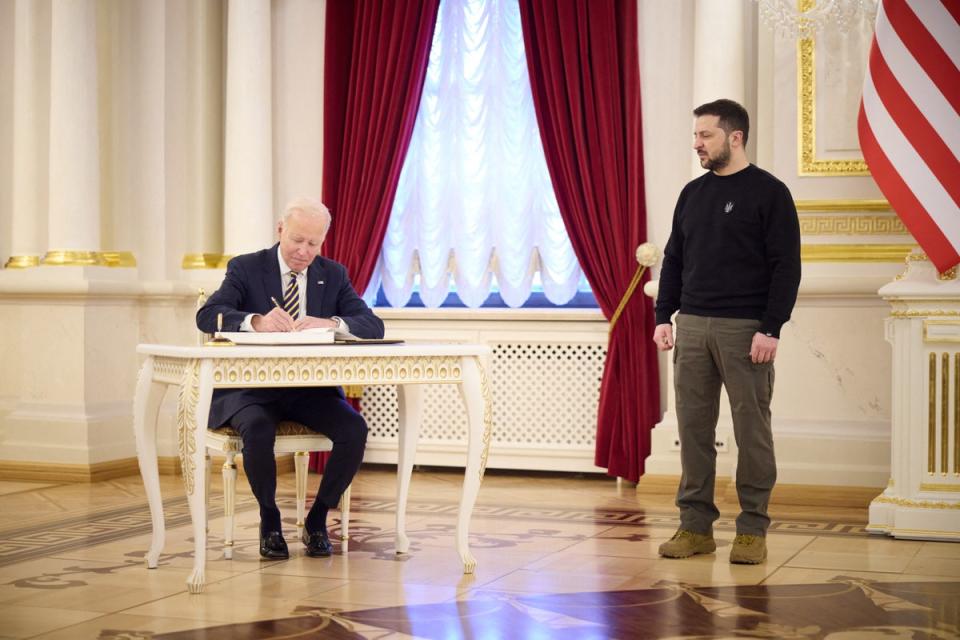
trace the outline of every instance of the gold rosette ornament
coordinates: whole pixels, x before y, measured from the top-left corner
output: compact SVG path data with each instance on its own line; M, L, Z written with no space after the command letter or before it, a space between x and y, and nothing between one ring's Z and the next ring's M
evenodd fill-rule
M661 257L661 251L654 243L646 242L637 247L636 252L636 259L638 263L637 269L627 289L621 299L610 321L609 332L612 332L615 325L623 311L636 289L646 269L655 265Z

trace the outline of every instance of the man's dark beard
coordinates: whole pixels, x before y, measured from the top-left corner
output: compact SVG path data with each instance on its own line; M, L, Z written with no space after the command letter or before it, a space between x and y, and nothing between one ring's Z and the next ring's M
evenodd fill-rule
M711 171L717 171L727 166L730 160L731 152L729 142L725 142L723 147L715 158L710 158L709 155L705 158L704 168Z

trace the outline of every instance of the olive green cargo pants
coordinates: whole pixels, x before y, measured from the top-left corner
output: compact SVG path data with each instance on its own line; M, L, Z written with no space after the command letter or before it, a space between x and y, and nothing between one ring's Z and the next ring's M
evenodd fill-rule
M676 503L680 511L681 527L697 533L710 533L719 513L714 501L716 466L715 434L719 412L721 385L725 387L730 401L734 433L738 448L736 485L741 511L736 521L737 534L765 535L770 521L767 512L770 495L776 480L776 466L772 434L770 405L774 383L774 363L754 364L749 355L753 337L760 327L759 320L722 318L677 314L674 361L674 377L681 452L682 473Z

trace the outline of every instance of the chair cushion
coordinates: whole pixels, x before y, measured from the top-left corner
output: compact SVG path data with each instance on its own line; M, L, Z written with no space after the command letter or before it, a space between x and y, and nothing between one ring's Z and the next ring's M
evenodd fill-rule
M292 421L282 421L278 424L277 431L277 436L293 436L316 435L322 435L311 430L301 423ZM224 425L213 430L217 433L232 437L240 437L239 433L230 425Z

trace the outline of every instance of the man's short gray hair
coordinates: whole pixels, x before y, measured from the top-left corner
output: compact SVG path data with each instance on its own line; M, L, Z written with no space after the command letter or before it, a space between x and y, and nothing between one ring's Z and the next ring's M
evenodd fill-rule
M284 223L289 219L292 214L299 211L313 217L322 218L325 223L325 227L329 229L331 223L332 217L329 210L320 200L310 197L299 197L292 200L286 205L281 219Z

